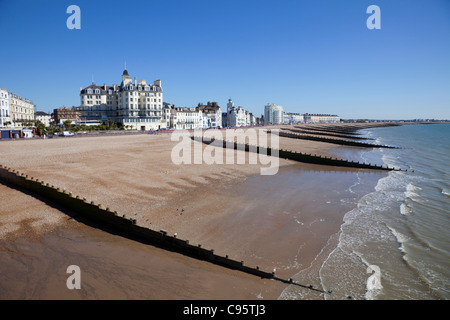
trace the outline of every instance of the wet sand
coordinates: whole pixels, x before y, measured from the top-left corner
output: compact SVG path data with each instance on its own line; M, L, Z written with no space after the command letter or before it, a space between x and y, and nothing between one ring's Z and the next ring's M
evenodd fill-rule
M38 241L25 238L18 238L12 241L3 241L0 245L0 264L2 268L0 287L0 299L155 299L243 299L247 300L266 299L276 299L285 286L280 282L260 278L190 258L183 255L146 245L95 229L83 226L76 229L59 229L50 234L44 234ZM81 271L81 290L69 290L66 285L67 278L71 275L65 272L70 265L78 265Z
M351 207L359 195L348 190L365 170L351 170L301 164L280 159L280 172L274 176L259 176L260 165L175 165L171 162L170 153L174 144L168 135L137 135L129 136L78 138L31 141L14 141L0 144L1 163L60 187L135 218L138 224L158 230L162 228L194 243L198 243L219 253L269 271L276 267L277 275L286 278L297 275L299 271L309 268L328 247L333 247L333 240L339 231L343 216ZM10 298L13 292L19 297L35 299L53 298L56 293L64 298L98 299L109 298L184 299L276 299L287 288L284 284L247 275L173 253L106 234L97 235L98 230L63 225L58 221L53 221L53 234L35 225L34 231L43 236L38 240L18 237L2 241L1 265L6 266L10 286L19 281L23 284L1 298ZM64 266L71 255L80 261L85 261L89 292L81 293L66 292L65 281L61 284L59 279L67 277ZM29 266L38 264L37 270L42 269L48 284L45 289L24 293L38 281L42 285L39 274L28 277L25 271L19 273L17 265ZM320 142L308 142L308 148L316 148L322 155L328 155L333 146ZM291 150L305 151L304 141L285 141L280 140L281 146L291 144ZM0 210L0 224L8 225L11 209ZM50 276L54 267L44 262L46 256L57 262L59 277ZM145 278L140 289L132 289L137 285L133 278ZM17 221L26 220L23 209L18 208ZM375 181L381 176L365 173ZM302 283L310 279L301 277L294 279ZM108 274L113 274L118 279L115 283ZM145 270L160 270L149 275ZM14 252L28 259L17 258ZM170 285L160 279L170 279ZM35 156L45 149L42 157ZM115 288L107 287L113 283Z

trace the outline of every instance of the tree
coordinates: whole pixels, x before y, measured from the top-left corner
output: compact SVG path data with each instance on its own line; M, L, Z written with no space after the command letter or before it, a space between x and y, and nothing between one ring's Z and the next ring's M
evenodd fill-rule
M64 128L66 128L68 130L70 130L72 126L72 120L68 119L70 120L66 120L63 122Z
M38 119L35 123L35 125L37 129L45 129L45 125L39 120Z

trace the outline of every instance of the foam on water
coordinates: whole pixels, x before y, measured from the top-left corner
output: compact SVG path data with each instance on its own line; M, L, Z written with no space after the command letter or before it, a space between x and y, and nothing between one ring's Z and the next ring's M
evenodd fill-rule
M356 286L347 282L365 282L365 294L360 298L369 299L435 299L449 296L447 271L445 265L441 265L448 255L445 242L441 240L445 235L448 218L441 214L444 203L441 199L432 198L427 187L431 180L436 180L433 172L440 173L447 170L437 167L429 167L427 163L415 162L416 158L428 162L409 147L402 150L388 150L378 149L362 155L363 161L370 162L380 158L385 165L412 169L418 168L420 173L390 172L388 176L379 180L374 191L360 199L356 208L345 215L339 238L339 244L327 258L321 269L322 286L327 289L334 287L348 292L336 295L334 299L341 299L348 295L358 298L358 290L351 292ZM374 275L368 276L361 270L375 264L381 268L381 279L388 279L387 285L377 289ZM332 267L331 263L340 263L342 268L353 268L354 276L339 274L340 270ZM439 191L444 197L449 197L449 189L439 185ZM335 272L335 277L341 277L346 281L335 281L325 274ZM395 142L380 137L379 143L394 145L400 141ZM438 183L447 184L445 176ZM425 206L426 211L422 212L418 206ZM351 190L356 190L358 186L354 185ZM431 210L437 211L435 215Z
M418 197L419 196L417 192L423 189L419 187L414 185L411 181L407 186L405 194L408 198L413 199Z
M399 232L395 229L392 227L388 226L392 233L395 237L400 246L399 245L399 250L403 253L405 253L405 250L403 245L407 240L408 242L408 237ZM406 259L405 256L404 254L403 259L407 260Z
M400 207L400 211L402 215L406 215L410 214L411 210L406 204L407 203L402 203Z
M436 141L446 143L443 138L437 140L433 135L427 135L427 130L431 127L411 126L403 126L395 128L383 128L371 131L369 136L375 138L379 136L379 142L383 144L401 146L403 149L377 149L361 153L361 160L368 163L378 163L392 167L407 168L408 172L393 171L379 180L373 191L363 196L357 203L355 208L345 214L337 239L337 245L329 250L318 269L320 285L325 291L332 290L333 294L324 294L323 299L346 299L350 297L358 299L450 299L449 273L450 269L450 247L448 240L450 207L448 201L450 187L446 165L440 158L432 156ZM353 194L357 194L365 178L359 180L347 190ZM369 269L379 268L379 273L368 272ZM341 199L341 203L350 203L349 199ZM425 136L428 140L420 141Z

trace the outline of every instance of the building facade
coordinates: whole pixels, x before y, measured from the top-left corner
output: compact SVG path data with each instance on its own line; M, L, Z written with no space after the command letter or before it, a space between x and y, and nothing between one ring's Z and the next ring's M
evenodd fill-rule
M34 112L34 104L28 99L21 97L16 94L9 92L9 107L11 122L14 127L22 127L24 123L33 122L35 119Z
M271 103L273 104L266 104L265 106L264 121L264 125L271 125L282 124L283 122L283 116L284 112L282 107L278 105Z
M194 129L201 129L203 126L203 114L201 110L196 110L196 108L173 107L171 110L170 121L170 128L175 129L187 129L185 130Z
M7 90L1 87L0 92L0 128L9 126L11 123L10 113L9 108L9 94Z
M54 109L53 115L54 121L55 119L56 124L63 124L65 121L70 120L72 121L72 124L77 124L81 119L81 113L78 109L74 107L70 108L63 107L63 108Z
M227 104L227 108L226 121L228 127L239 127L255 125L256 123L256 117L253 116L253 114L246 110L242 107L241 106L237 107L235 107L233 102L232 99L229 99Z
M98 86L93 83L89 86L80 90L81 103L80 108L82 120L99 120L104 121L111 120L123 124L126 129L141 130L156 130L166 128L166 122L163 118L163 93L161 85L161 80L155 80L153 84L149 84L144 80L132 80L125 68L122 77L122 81L120 85L113 84L112 86Z
M36 113L35 111L35 120L38 121L39 121L45 125L45 127L49 127L50 125L51 119L51 115L41 111L37 111Z
M304 122L309 123L338 123L341 121L340 117L336 115L322 114L310 114L306 113L302 116L304 117Z
M284 113L283 118L283 123L286 124L291 124L302 123L304 122L304 118L303 114L295 113Z
M201 111L202 113L203 123L202 127L205 128L215 128L217 129L222 127L222 111L220 107L217 102L208 102L206 106L201 103L200 102L196 108L197 111Z

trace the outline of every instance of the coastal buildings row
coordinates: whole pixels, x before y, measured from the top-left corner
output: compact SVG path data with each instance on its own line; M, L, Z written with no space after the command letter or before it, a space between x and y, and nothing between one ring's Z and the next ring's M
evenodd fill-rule
M80 96L81 104L79 108L81 123L92 120L107 121L109 120L120 123L129 129L140 130L179 129L220 128L226 126L238 127L255 125L258 121L252 114L241 107L235 108L231 99L227 102L227 113L222 113L221 109L217 102L200 103L194 108L180 107L163 102L163 92L160 80L155 80L153 84L149 84L144 80L132 80L126 69L123 71L121 84L99 86L93 83L84 89L80 87Z
M34 104L28 99L22 97L12 92L8 92L5 88L0 88L0 127L22 127L23 123L34 121L35 119L34 112L35 114Z
M190 108L186 107L178 107L164 102L163 113L163 119L166 125L166 128L173 129L200 129L213 128L217 129L222 127L222 115L221 108L219 107L217 102L209 102L205 105L200 102L197 107Z
M72 124L98 125L107 122L119 123L126 129L139 130L178 129L189 129L233 127L245 127L257 125L268 125L302 123L340 122L340 118L336 115L285 113L282 106L272 103L265 104L264 114L260 119L241 106L235 106L232 99L228 99L226 112L222 112L218 102L199 103L195 108L181 107L163 102L163 91L160 79L155 79L152 84L144 80L132 79L125 67L120 84L115 84L99 86L94 83L84 88L80 88L80 106L69 108L64 107L55 109L52 115L39 111L35 112L35 107L32 102L4 89L0 89L0 127L20 127L24 124L38 120L48 127L53 123L62 124L67 120L71 120Z
M278 105L272 103L270 104L266 104L265 108L264 119L264 124L267 125L288 124L303 123L339 123L341 120L338 115L324 114L311 114L307 113L303 114L295 113L288 113L284 112L282 107Z
M178 107L164 102L163 113L163 118L166 124L166 127L172 129L201 129L212 128L216 129L226 127L243 127L256 125L261 123L260 119L253 116L254 115L240 106L235 108L233 101L229 98L227 105L227 112L223 112L217 102L207 102L207 104L200 103L194 108Z

